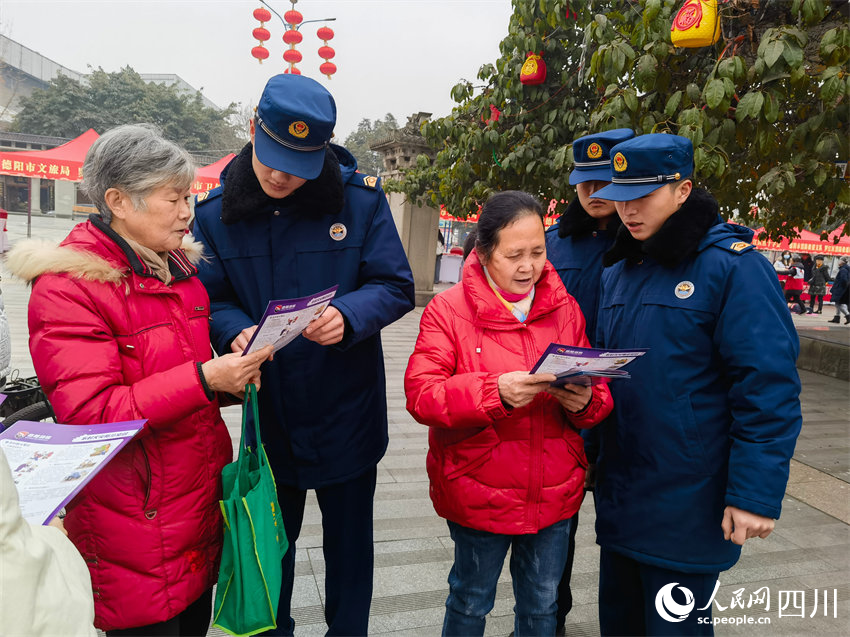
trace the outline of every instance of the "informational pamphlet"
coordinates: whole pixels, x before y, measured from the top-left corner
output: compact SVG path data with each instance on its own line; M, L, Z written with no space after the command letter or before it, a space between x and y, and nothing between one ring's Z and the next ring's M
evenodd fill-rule
M67 425L50 422L18 421L0 434L0 450L6 455L18 493L24 519L35 524L47 524L118 452L143 426L146 420L89 425Z
M584 348L551 343L529 373L551 373L558 377L551 385L558 387L568 384L587 385L606 383L610 380L630 377L629 373L621 368L646 353L649 349L615 350Z
M334 286L325 290L306 297L291 299L270 301L264 314L260 320L253 336L244 350L243 355L257 349L261 349L268 345L273 345L275 353L296 338L312 321L320 316L328 306L335 295L339 286Z

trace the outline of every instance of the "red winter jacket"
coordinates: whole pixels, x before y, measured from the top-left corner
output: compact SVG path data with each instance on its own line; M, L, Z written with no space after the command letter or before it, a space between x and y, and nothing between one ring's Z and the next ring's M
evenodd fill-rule
M588 347L583 316L575 300L566 292L554 268L547 262L535 289L535 296L528 319L522 324L501 304L488 284L475 252L466 261L461 283L435 297L422 314L419 336L404 377L408 410L418 422L430 426L427 462L431 498L438 515L466 527L502 534L530 534L574 515L582 502L586 463L582 439L576 429L594 426L609 414L613 405L607 386L595 386L590 405L579 414L568 414L554 397L542 392L526 407L506 409L500 399L497 380L502 373L530 369L551 342Z
M175 278L169 286L154 278L131 250L108 226L90 221L75 227L59 248L37 241L21 243L9 256L9 267L20 277L34 282L29 305L30 348L35 369L60 423L81 424L148 419L143 431L100 471L68 508L65 527L90 569L95 602L96 626L105 630L139 626L168 620L182 611L216 582L222 535L219 505L221 468L232 459L232 444L215 400L208 399L195 364L211 359L208 297L187 254L193 243L170 253L170 266Z

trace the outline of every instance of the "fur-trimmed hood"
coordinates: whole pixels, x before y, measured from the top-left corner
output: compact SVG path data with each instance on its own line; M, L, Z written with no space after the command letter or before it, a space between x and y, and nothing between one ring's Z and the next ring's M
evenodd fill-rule
M67 273L78 278L93 281L117 283L129 275L132 269L141 276L151 276L137 256L117 234L105 232L104 227L109 229L97 215L99 224L91 220L75 227L66 239L59 244L41 239L30 239L17 242L7 255L6 264L12 274L30 284L39 276L46 273ZM185 272L185 266L181 266L174 261L188 262L193 267L203 259L203 245L191 235L185 235L180 249L169 253L169 262L173 272L176 264L181 272Z

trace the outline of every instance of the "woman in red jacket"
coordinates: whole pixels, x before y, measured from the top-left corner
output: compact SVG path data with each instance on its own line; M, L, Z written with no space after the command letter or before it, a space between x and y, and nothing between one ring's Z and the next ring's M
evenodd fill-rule
M613 405L607 388L569 385L562 389L550 387L555 375L527 373L550 342L588 347L584 319L574 299L567 294L556 272L546 260L543 212L538 202L526 193L510 191L493 195L484 205L479 220L476 248L466 261L461 283L434 298L422 315L419 337L404 378L408 410L417 421L430 427L427 463L431 498L438 514L446 519L455 545L455 561L449 576L449 592L443 635L483 635L486 615L493 607L497 582L509 547L516 605L515 635L554 635L557 588L566 560L570 520L582 502L586 462L578 429L594 426L609 414Z
M35 241L17 245L7 260L15 275L33 282L29 308L30 349L35 370L60 422L72 425L146 419L144 429L90 482L68 507L64 527L89 566L95 602L95 625L111 635L205 635L211 616L211 589L216 580L222 535L219 507L221 468L232 459L231 440L220 414L216 391L239 393L247 382L259 381L259 364L269 356L270 348L242 357L232 354L212 359L209 337L209 297L196 275L200 249L186 232L190 217L189 188L194 178L194 165L186 152L160 136L151 126L115 127L94 142L85 160L83 187L100 212L75 227L59 247Z

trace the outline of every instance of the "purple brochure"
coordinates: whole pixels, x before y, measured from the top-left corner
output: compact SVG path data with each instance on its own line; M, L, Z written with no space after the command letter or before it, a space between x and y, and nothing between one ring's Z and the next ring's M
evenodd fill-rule
M18 493L23 517L33 524L47 524L93 477L145 424L146 420L129 421L90 425L68 425L49 422L18 421L0 434L0 450L6 455Z
M271 344L275 352L282 348L293 340L315 319L321 315L330 303L339 287L335 286L309 296L294 299L278 300L270 301L264 314L258 324L257 328L242 355Z
M628 372L620 369L636 358L644 355L649 349L639 348L627 350L611 350L575 347L551 343L529 373L551 373L559 378L551 384L555 386L570 384L591 385L619 378L629 378Z

